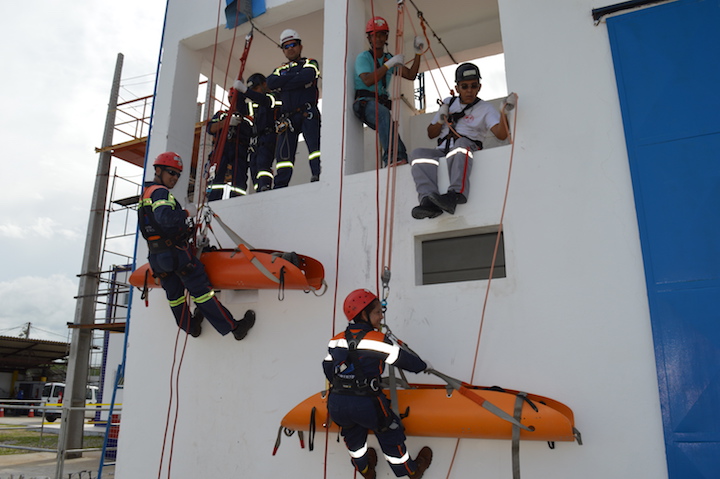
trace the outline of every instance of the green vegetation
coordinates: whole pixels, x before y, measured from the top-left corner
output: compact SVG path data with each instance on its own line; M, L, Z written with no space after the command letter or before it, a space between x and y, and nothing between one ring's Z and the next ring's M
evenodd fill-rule
M5 429L12 426L0 424L0 444L6 445L28 447L51 449L56 449L58 441L58 434L44 431L41 438L40 431L35 429L25 429L18 427L14 430ZM103 444L103 436L98 436L94 435L90 436L86 435L83 440L83 448L101 448ZM0 455L25 454L33 451L0 447Z

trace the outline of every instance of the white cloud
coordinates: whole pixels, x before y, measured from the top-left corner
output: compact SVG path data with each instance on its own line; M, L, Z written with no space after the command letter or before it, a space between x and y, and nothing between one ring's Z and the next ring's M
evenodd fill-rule
M0 236L8 238L19 239L23 239L35 237L46 238L55 238L59 237L72 240L81 238L81 234L77 231L64 227L52 218L45 217L35 218L33 223L22 225L12 222L0 224Z
M0 160L4 181L0 194L0 271L4 294L18 281L26 281L28 273L36 276L33 289L44 288L51 278L64 278L74 284L76 274L80 272L98 157L93 149L101 143L117 55L121 51L124 56L122 78L143 78L121 92L124 99L151 94L159 50L165 3L140 0L125 0L121 2L98 2L94 0L77 0L73 2L46 2L39 16L37 4L30 2L0 2L0 54L6 71L13 73L0 76L0 102L3 106L0 125L5 141ZM19 292L14 301L25 300L25 307L17 306L18 315L23 317L23 311L37 311L40 294ZM62 324L72 319L73 299L69 318L62 319ZM13 320L12 327L20 325L23 320ZM77 291L71 291L66 295L72 298ZM1 312L4 322L8 313Z
M0 335L18 336L24 324L31 323L30 338L65 341L68 336L67 323L74 320L75 308L78 283L74 278L62 275L52 275L47 277L29 276L22 276L10 281L0 282L0 302L3 306L0 310Z
M0 236L10 238L18 239L22 239L24 236L25 230L24 232L23 228L16 224L0 224Z

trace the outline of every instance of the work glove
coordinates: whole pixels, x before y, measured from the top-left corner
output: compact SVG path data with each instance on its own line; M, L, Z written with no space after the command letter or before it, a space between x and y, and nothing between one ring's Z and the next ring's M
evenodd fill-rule
M248 87L240 80L235 80L233 87L234 88L238 91L242 93L246 93L248 89Z
M445 103L443 103L438 110L439 117L438 124L445 124L448 116L449 116L449 104Z
M241 119L239 115L232 114L230 120L230 126L237 126L241 121Z
M416 36L414 39L414 45L413 43L414 49L416 54L422 54L425 49L425 41L424 37L420 36Z
M503 107L501 108L507 112L512 111L515 107L517 103L518 97L516 93L512 92L506 98L503 102L502 106Z
M197 206L193 203L188 203L185 209L186 213L187 211L187 216L190 217L195 217L197 213Z
M386 61L384 65L389 69L391 69L395 66L404 64L404 57L401 53L392 57Z
M430 362L426 361L423 361L426 363L426 367L425 370L422 371L427 374L431 374L431 372L429 371L434 370L434 369Z

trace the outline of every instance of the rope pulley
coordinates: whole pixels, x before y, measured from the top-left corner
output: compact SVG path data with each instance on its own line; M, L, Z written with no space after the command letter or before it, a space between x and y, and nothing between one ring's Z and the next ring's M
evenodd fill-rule
M381 276L382 286L381 303L383 315L385 315L387 308L387 300L389 296L389 282L391 278L391 272L389 268L385 267Z

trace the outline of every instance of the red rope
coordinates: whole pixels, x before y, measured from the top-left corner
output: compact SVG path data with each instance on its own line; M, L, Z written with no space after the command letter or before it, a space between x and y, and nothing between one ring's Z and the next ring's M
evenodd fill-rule
M208 94L208 103L206 106L206 125L210 121L213 115L214 97L214 74L217 55L222 6L222 0L218 1L218 9L215 33L215 40L213 48L213 53L211 69L207 84ZM203 158L202 166L195 175L197 176L199 172L199 178L196 178L196 184L199 189L198 200L198 204L203 204L206 196L205 192L207 179L205 176L204 171L207 161L204 159L208 157L205 151L206 146L206 142L203 142L203 146L201 158ZM234 45L235 38L232 40Z
M515 146L515 139L512 133L516 131L516 125L518 113L518 109L516 105L513 121L513 128L509 135L511 146L511 150L507 178L505 191L500 218L489 275L482 311L473 365L470 382L472 383L474 379L481 337L489 295L489 291L494 273L495 265L499 248L507 202L509 192Z
M225 121L219 133L218 139L215 145L210 159L208 168L210 169L214 166L218 165L224 149L230 124L230 121ZM245 45L243 53L240 59L240 68L237 79L241 81L246 62L253 39L252 30L246 37ZM238 95L233 95L230 101L230 105L228 111L228 115L235 110L238 99ZM200 195L201 199L200 204L204 204L206 196L206 189L202 188ZM203 179L205 179L204 168L203 169ZM233 30L235 36L237 28ZM234 45L235 39L232 40ZM212 68L214 69L214 64Z
M343 200L344 172L345 156L345 126L347 95L347 88L343 88L343 108L341 124L341 145L338 202L337 243L336 241L335 279L333 303L333 310L331 322L331 337L334 337L336 333L335 327L337 315L338 291L340 272L340 257L341 235ZM325 424L325 437L323 471L323 477L327 479L328 475L327 465L328 463L330 427L329 412L325 415L328 419ZM347 64L348 40L349 8L349 4L350 0L346 0L346 18L345 56L343 64ZM343 84L347 83L347 72L344 68L344 78Z
M175 379L176 384L175 388L176 394L176 402L175 413L173 421L170 448L168 462L168 473L167 478L171 479L171 471L174 448L175 440L175 436L179 414L180 405L179 382L181 370L189 334L186 332L178 365L177 373ZM178 329L178 335L180 330Z
M173 399L175 403L175 412L172 423L172 429L168 454L167 477L170 479L177 424L179 416L179 402L180 374L188 339L190 327L190 320L188 316L185 337L178 361L178 346L181 328L178 327L175 340L170 376L170 392L161 453L158 472L158 479L161 479L164 458L170 426L170 418L173 407ZM219 0L211 73L207 88L213 88L213 76L217 53L217 48L221 14L223 1ZM248 42L246 38L246 45L241 62L239 78L242 74L252 40L252 35ZM204 203L206 194L203 182L205 178L201 171L200 184L200 204ZM185 310L181 319L181 325L185 325L185 316L190 314L189 303L189 293L186 292L185 302L188 306ZM230 122L226 122L226 126L223 130L221 138L223 141L227 137L227 126ZM210 105L206 105L208 120L211 114ZM237 27L233 33L233 47L235 42ZM232 47L229 55L227 73L232 52ZM234 108L236 102L232 101L230 108ZM236 23L239 16L239 9L236 14ZM219 156L212 154L216 161ZM197 232L201 228L196 228ZM175 368L177 362L177 371Z
M381 158L381 150L379 140L379 98L378 83L379 79L374 72L375 116L375 158L376 162L375 169L375 179L376 187L375 191L376 201L376 250L375 254L376 272L375 276L376 280L376 293L379 298L380 284L380 253L379 240L381 232L380 209L380 180ZM377 69L377 55L373 44L370 45L373 55L373 66ZM371 18L375 18L374 1L371 0Z
M511 150L507 178L505 191L499 224L489 275L488 283L486 289L481 316L472 369L470 383L473 384L475 374L479 349L491 284L494 272L500 241L510 185L514 154L515 144L515 139L510 132ZM455 445L452 458L446 478L449 479L460 442L460 438L458 438ZM518 113L518 109L516 105L514 117L512 133L516 131L516 125Z
M183 347L177 371L174 369L177 361L177 351L181 328L178 326L173 352L173 361L171 366L170 379L170 390L167 413L160 459L159 464L158 479L160 479L162 474L163 463L167 440L173 402L173 398L177 397L177 390L180 371L188 338L186 333ZM175 408L175 417L173 423L173 427L171 435L171 442L169 451L168 466L168 477L169 477L172 461L172 453L174 445L174 441L179 405L179 398L177 398ZM184 325L185 311L180 323ZM173 388L173 378L175 378L176 388ZM186 295L186 302L190 299ZM189 315L189 308L185 310Z

